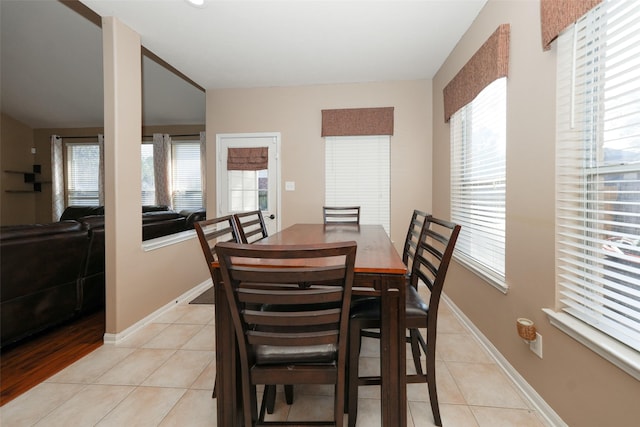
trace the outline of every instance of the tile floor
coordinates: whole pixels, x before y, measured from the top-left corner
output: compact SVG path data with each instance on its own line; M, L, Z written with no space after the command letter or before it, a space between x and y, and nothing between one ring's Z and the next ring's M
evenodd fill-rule
M179 304L118 345L103 346L33 389L0 408L0 425L13 427L24 426L216 426L216 401L210 397L215 374L214 319L214 306ZM544 421L443 302L440 309L438 348L438 386L443 424L448 427L546 426ZM292 406L285 405L283 394L279 392L273 417L292 420L311 417L324 419L332 413L332 387L299 387L295 388L295 400ZM425 384L415 384L408 387L408 426L413 427L426 427L434 425ZM372 386L360 388L358 427L379 427L380 399L379 387ZM378 357L375 340L364 340L361 356L361 373L377 369Z

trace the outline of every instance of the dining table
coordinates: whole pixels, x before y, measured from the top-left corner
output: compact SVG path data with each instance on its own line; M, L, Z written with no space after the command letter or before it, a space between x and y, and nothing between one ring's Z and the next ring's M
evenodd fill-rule
M381 395L381 425L387 427L402 427L407 425L405 320L405 277L407 269L386 231L381 225L350 224L346 225L320 224L295 224L252 244L287 245L296 245L351 241L355 241L357 245L354 273L353 295L381 297L382 314L380 348ZM236 340L224 287L215 284L222 283L218 268L214 282L215 304L216 372L217 426L240 426L242 419L242 401L240 395L239 364L236 351Z

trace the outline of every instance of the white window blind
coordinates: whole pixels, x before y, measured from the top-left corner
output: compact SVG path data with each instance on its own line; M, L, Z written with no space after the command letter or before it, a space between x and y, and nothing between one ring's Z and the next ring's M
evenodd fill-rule
M456 112L450 119L451 140L451 220L461 225L461 230L456 247L455 258L484 277L493 285L505 291L505 205L506 183L506 78L499 78L489 85L471 102Z
M66 186L67 206L75 205L88 206L100 204L99 197L99 178L100 150L98 144L75 143L66 143Z
M558 38L556 178L557 182L556 211L557 288L559 304L563 311L640 352L640 3L633 0L606 1L588 13Z
M389 159L390 141L390 136L347 136L343 137L325 137L325 206L360 206L360 224L382 224L388 234L390 233L390 163Z
M172 146L172 195L173 207L175 210L192 209L198 209L203 207L203 203L201 171L201 155L200 142L179 142L173 141Z

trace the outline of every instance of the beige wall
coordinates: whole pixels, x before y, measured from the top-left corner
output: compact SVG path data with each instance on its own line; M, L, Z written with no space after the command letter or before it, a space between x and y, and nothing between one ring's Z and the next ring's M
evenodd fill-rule
M310 86L303 87L212 90L207 90L207 164L215 165L215 134L229 133L281 132L281 146L282 206L281 219L283 228L297 223L322 221L322 206L324 202L324 143L321 134L321 109L375 107L395 107L395 129L391 141L391 235L397 247L402 244L413 209L418 208L429 211L431 207L431 81L416 81ZM207 181L207 212L215 212L215 170L209 166ZM295 181L295 191L284 191L284 181Z
M551 325L540 309L547 307L554 308L554 189L555 77L556 49L545 52L541 49L539 7L539 1L489 1L486 6L433 79L434 122L433 181L439 183L434 186L433 203L435 214L447 217L449 213L449 125L444 122L442 90L476 50L501 23L511 24L510 66L507 87L507 212L506 273L509 290L506 296L457 264L451 266L445 291L462 310L555 411L571 426L636 426L640 415L640 383ZM534 320L543 338L544 359L540 360L516 334L515 321L517 317L527 317Z
M17 193L10 193L5 190L33 190L33 185L25 184L23 174L6 173L6 170L31 172L33 164L39 163L31 152L33 145L33 130L26 125L2 113L0 117L0 169L2 176L0 183L0 225L10 225L30 223L35 222L35 210L37 193L33 192Z

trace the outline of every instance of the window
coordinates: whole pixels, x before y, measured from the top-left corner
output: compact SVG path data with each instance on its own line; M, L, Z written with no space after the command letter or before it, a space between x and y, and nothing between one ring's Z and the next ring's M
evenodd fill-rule
M505 277L505 205L506 183L506 77L501 77L485 87L474 100L453 114L450 120L451 140L451 219L462 226L455 252L455 258L484 277L501 290L506 291Z
M264 211L268 210L268 169L254 171L252 170L228 170L229 196L229 202L230 212L244 212L258 210Z
M200 209L204 206L202 186L201 155L200 141L172 141L170 145L171 149L170 172L169 195L173 209L178 211L188 209ZM154 161L154 146L150 143L142 143L141 151L142 205L152 205L157 203L158 198L156 193L155 170L156 166L165 170L168 165L156 165Z
M390 231L390 198L389 194L390 180L390 164L389 160L390 136L350 136L346 137L327 137L325 155L325 205L336 206L360 206L360 224L382 224L389 235Z
M172 205L175 210L192 209L198 209L203 207L202 181L201 178L201 155L200 142L180 142L174 141L172 144L172 178L171 185Z
M558 304L563 312L640 352L640 8L636 1L604 1L558 38L556 178L557 182L556 205L557 292Z
M76 143L65 143L66 153L66 205L80 205L84 206L99 205L99 180L100 150L98 144Z

